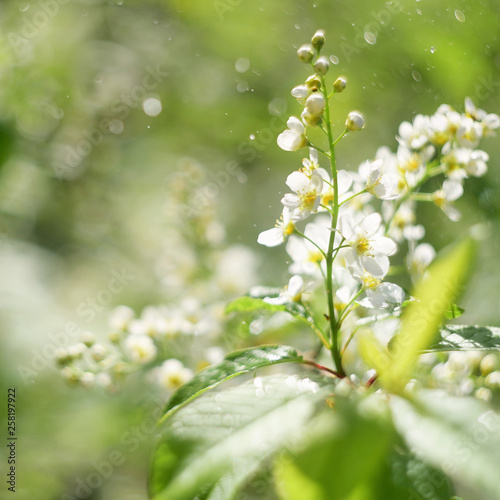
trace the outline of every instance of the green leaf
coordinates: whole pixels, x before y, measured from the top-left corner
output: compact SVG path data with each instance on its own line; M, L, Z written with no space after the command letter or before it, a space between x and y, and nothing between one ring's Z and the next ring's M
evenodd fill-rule
M352 500L374 500L392 498L385 493L393 488L390 485L382 490L374 487L381 484L381 475L387 475L385 462L396 440L396 434L387 414L375 416L369 406L376 403L374 397L369 404L366 399L357 404L350 402L336 400L335 405L335 414L323 415L327 418L313 420L309 426L318 429L310 438L307 446L294 456L293 461L278 462L276 467L277 483L282 500L329 500L333 499Z
M250 372L262 367L274 365L282 363L293 362L300 363L302 359L293 347L278 345L264 345L258 347L239 350L228 354L220 363L209 367L195 375L189 382L178 389L172 396L167 404L162 420L166 419L185 405L202 394L206 391L215 387L225 381L242 374Z
M283 305L278 305L270 304L266 302L262 299L253 297L244 296L236 299L231 302L227 305L225 311L227 315L234 312L251 312L261 310L266 310L275 312L282 311L287 311L287 308Z
M468 276L475 249L473 240L467 238L444 257L438 258L430 267L426 276L416 287L412 295L416 300L411 302L406 308L402 316L402 322L401 331L392 339L390 344L391 360L387 367L379 374L381 383L392 392L401 392L408 380L418 355L429 347L435 341L440 327L450 306L458 296Z
M238 497L236 492L246 480L253 475L260 465L267 461L277 452L294 445L294 441L307 426L319 403L324 400L334 386L321 377L314 381L308 377L293 375L273 375L254 379L238 386L219 391L207 392L167 420L161 428L161 437L152 465L150 484L150 495L153 500L191 500L199 495L210 500L227 500Z
M500 461L500 416L477 399L448 396L441 391L420 391L414 399L413 403L397 396L392 397L390 402L396 427L407 444L419 457L450 476L457 485L461 485L472 492L471 498L500 498L500 483L498 479L498 465Z
M446 319L450 320L455 319L461 316L465 311L466 310L460 307L455 304L451 304L445 314Z
M227 305L225 310L226 314L237 312L272 311L270 312L287 312L298 319L304 320L311 324L314 324L314 318L309 313L306 307L301 302L291 302L283 304L270 304L259 298L244 296L234 300Z
M500 350L500 328L496 327L473 326L459 325L449 325L442 328L440 332L443 339L426 350L426 352L447 351L474 350Z

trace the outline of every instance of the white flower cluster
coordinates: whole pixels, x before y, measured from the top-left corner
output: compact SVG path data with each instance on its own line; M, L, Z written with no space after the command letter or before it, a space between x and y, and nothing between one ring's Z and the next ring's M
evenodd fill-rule
M373 159L363 162L355 173L337 169L334 150L335 146L347 133L360 130L364 127L364 119L358 111L349 112L343 132L333 139L329 103L331 97L345 89L346 81L342 76L336 80L330 93L326 86L325 76L329 66L328 59L319 55L324 39L324 32L317 32L311 43L299 47L298 56L303 63L311 64L315 72L304 83L293 88L291 93L304 108L299 118L293 116L287 121L288 128L277 137L278 146L285 151L296 151L309 147L309 158L303 159L301 167L287 176L286 183L291 192L285 194L282 199L283 211L274 228L261 232L258 237L259 244L271 247L287 242L286 249L292 260L290 267L292 277L289 284L278 297L266 297L265 301L272 304L303 302L303 292L310 292L323 283L334 297L337 325L341 325L348 315L355 318L357 306L394 311L404 302L405 294L401 286L385 281L391 269L389 258L403 245L408 251L405 263L411 278L415 279L423 274L436 255L434 248L428 243L419 243L425 235L424 227L416 222L416 205L418 201L435 203L453 221L461 216L453 204L463 193L463 183L466 178L485 175L488 154L477 148L481 139L494 134L494 130L500 127L500 117L475 108L470 98L465 100L465 113L460 113L447 105L442 105L433 116L417 115L412 123L403 122L399 128L397 153L386 147L380 148ZM441 175L443 180L439 190L428 193L420 192L427 180ZM319 128L325 133L327 145L312 143L310 128ZM330 167L328 171L320 165L319 153L324 154ZM302 231L297 226L313 216L314 220L306 224Z
M489 401L496 395L500 395L500 367L498 355L493 353L484 354L480 351L470 351L464 352L456 351L446 356L444 360L433 353L423 355L420 364L420 369L429 377L431 385L437 388L442 389L455 396L466 396L473 395L479 399Z
M216 198L203 196L201 205L197 204L204 182L209 181L207 174L201 165L189 159L183 159L175 176L169 178L167 186L167 218L169 223L165 230L166 240L165 248L156 260L157 279L163 287L166 305L146 306L138 316L130 307L120 306L114 309L109 318L109 342L100 343L90 334L78 344L61 350L58 354L58 362L66 379L85 386L100 385L112 390L117 388L127 374L137 371L147 371L150 380L168 391L172 391L189 380L195 371L222 359L226 350L239 340L234 337L228 343L226 338L227 320L224 309L228 301L244 293L257 282L256 272L257 262L253 252L243 245L225 245L225 228L216 217Z

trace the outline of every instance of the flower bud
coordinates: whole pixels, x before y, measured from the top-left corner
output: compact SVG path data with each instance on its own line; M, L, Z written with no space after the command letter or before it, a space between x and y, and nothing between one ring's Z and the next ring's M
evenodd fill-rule
M314 56L314 52L313 47L309 44L303 44L297 51L297 55L300 61L304 63L308 63L311 62Z
M336 93L340 93L343 92L346 87L347 81L345 77L341 76L334 81L333 88Z
M364 128L365 123L364 118L361 113L357 112L358 111L353 111L348 114L345 125L348 131L358 131Z
M308 77L305 83L308 88L313 92L314 92L318 91L321 87L321 82L317 76L315 75L310 75L312 76Z
M307 99L305 105L307 111L310 115L317 116L323 114L326 104L325 99L321 93L316 92L310 95Z
M319 51L323 46L325 42L325 31L321 29L317 30L313 36L311 41L314 48Z
M320 56L314 64L313 66L315 71L317 75L324 76L328 71L329 67L329 63L328 59L324 56Z
M304 109L304 110L301 115L301 118L306 125L312 127L319 126L322 122L322 115L314 115L309 113L307 109Z

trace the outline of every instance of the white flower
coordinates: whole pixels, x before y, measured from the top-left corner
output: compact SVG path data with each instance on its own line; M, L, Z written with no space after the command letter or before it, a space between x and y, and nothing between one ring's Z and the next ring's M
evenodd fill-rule
M387 234L389 237L398 242L401 242L405 239L421 239L419 238L406 238L409 234L408 231L412 231L412 229L407 229L418 227L414 225L416 219L415 212L415 202L411 200L408 200L401 204L396 213L394 213L395 205L392 203L387 202L382 205L382 210L385 222L391 220Z
M349 269L356 280L361 284L366 296L358 303L364 307L377 309L388 308L392 308L397 305L401 304L404 300L405 296L403 289L395 284L382 281L382 277L372 274L356 261L349 265Z
M193 376L193 372L184 366L182 362L177 359L168 359L159 367L155 369L156 378L159 384L170 391L173 391L188 382Z
M368 270L371 274L378 275L385 269L388 268L388 257L396 252L397 248L396 243L391 239L381 235L379 230L382 222L382 218L379 213L374 213L366 217L358 224L356 224L351 214L347 213L342 215L339 219L339 231L350 247L346 254L346 258L348 262L359 261L364 268Z
M384 162L382 159L378 159L372 162L368 161L362 164L359 169L359 173L367 179L365 187L366 190L378 198L384 200L391 200L399 197L399 193L397 189L398 185L398 180L396 176L389 173L384 172Z
M433 146L428 146L417 152L409 149L405 146L399 145L397 153L398 167L404 174L406 182L412 187L416 185L423 177L425 175L427 162L431 159L434 154L435 150Z
M280 293L278 297L267 297L262 300L267 303L275 305L281 305L293 302L298 302L301 300L304 289L304 282L302 276L296 275L292 276L287 287Z
M428 133L431 128L430 117L419 114L415 118L412 124L406 121L402 122L399 128L399 135L397 139L400 144L410 149L418 150L424 146L428 141Z
M281 201L283 205L291 210L300 219L304 219L311 213L316 211L320 203L323 186L323 178L317 170L314 170L309 178L304 172L296 171L290 174L287 178L286 184L294 192L285 194Z
M483 135L483 129L482 125L474 120L468 116L464 116L462 119L459 127L456 134L456 137L459 143L462 147L475 148L478 144Z
M486 152L479 150L473 150L466 148L457 148L452 150L444 156L443 160L447 170L446 174L452 179L460 180L469 176L479 177L484 175L487 171L487 166L486 162L489 160L489 156Z
M233 245L223 251L217 258L217 263L215 271L214 280L218 288L228 294L234 295L243 294L255 283L257 262L254 254L248 247L241 245Z
M286 249L293 261L289 269L292 274L304 274L316 277L321 279L321 271L319 267L324 261L324 256L318 248L318 245L325 253L328 247L330 232L328 228L330 222L329 218L319 216L315 221L306 225L304 232L305 236L316 243L316 246L308 240L301 237L292 235L288 241Z
M96 361L100 361L104 359L105 358L107 354L107 350L104 345L100 344L95 344L91 346L89 350L92 358Z
M483 131L485 136L489 136L493 135L493 130L494 130L500 127L500 117L496 114L489 114L485 111L481 109L476 108L472 100L468 96L465 100L465 111L470 117L476 121L480 122L483 127Z
M287 122L288 129L280 134L277 139L278 146L285 151L295 151L303 148L307 146L308 142L305 136L305 128L302 122L297 117L291 116Z
M109 374L104 372L99 372L96 376L95 380L96 384L102 387L109 388L112 384L112 380Z
M313 171L319 168L319 164L318 151L314 148L310 147L309 150L309 159L305 158L302 160L303 166L300 171L309 177L311 176Z
M134 311L130 307L122 305L115 308L111 313L109 321L109 326L114 330L126 330L131 321L134 319L135 315Z
M353 183L353 178L350 172L343 170L339 170L337 173L337 187L339 202L340 204L351 195L349 191ZM321 204L327 206L334 203L334 189L330 182L328 174L322 169L318 169L323 175L323 179L327 182L324 182L321 200Z
M407 265L410 270L411 274L422 275L434 259L436 255L436 252L432 245L425 243L420 243L408 256Z
M354 279L349 271L345 268L336 264L333 270L333 279L335 291L335 296L334 305L336 310L340 312L349 304L359 290L359 285L358 281Z
M444 181L442 189L433 193L433 200L436 205L443 210L443 211L453 222L458 221L461 217L461 212L450 203L461 197L463 193L463 187L460 182L449 179Z
M80 376L80 381L83 387L88 388L92 386L93 385L95 381L95 377L94 373L90 372L85 372Z
M152 339L146 335L141 334L137 335L131 335L126 338L124 347L131 360L137 363L146 364L155 358L157 351L157 349Z
M280 219L276 221L275 227L260 233L258 237L258 243L268 247L272 247L280 245L285 241L286 237L293 233L295 226L295 222L299 219L289 208L285 206Z

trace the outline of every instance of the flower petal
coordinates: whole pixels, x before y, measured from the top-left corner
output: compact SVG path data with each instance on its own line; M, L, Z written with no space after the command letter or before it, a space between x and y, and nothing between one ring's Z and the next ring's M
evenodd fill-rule
M260 233L258 237L258 243L268 247L274 247L279 245L283 243L285 238L283 232L280 228L275 227Z

